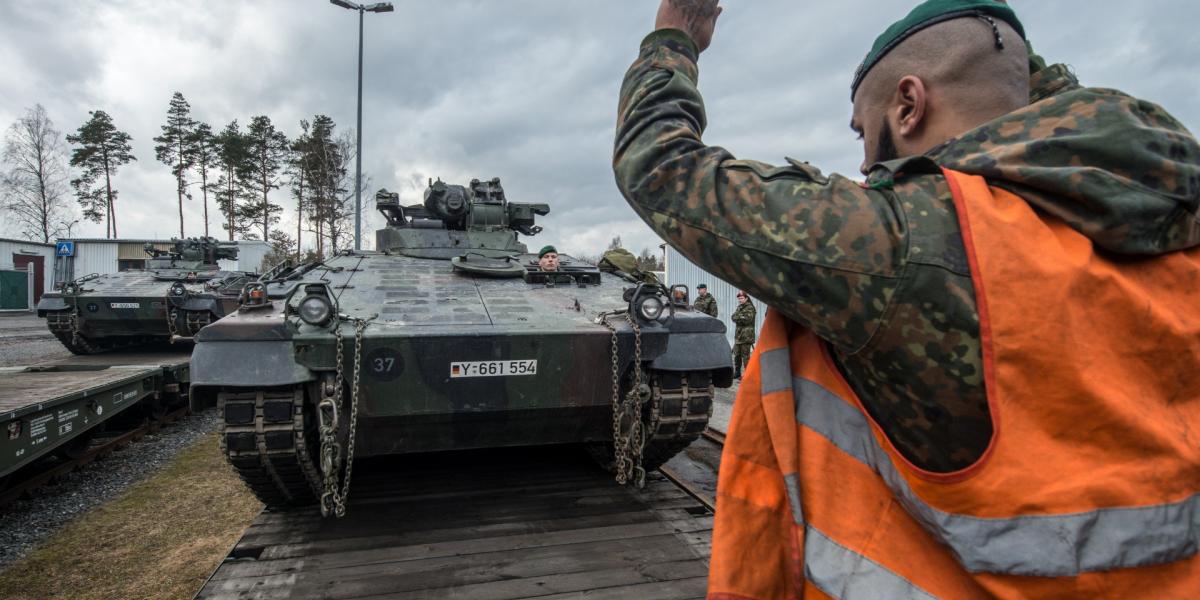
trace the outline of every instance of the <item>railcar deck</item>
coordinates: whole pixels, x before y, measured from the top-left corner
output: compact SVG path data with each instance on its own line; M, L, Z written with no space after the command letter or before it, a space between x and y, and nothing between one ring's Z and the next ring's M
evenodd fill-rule
M344 519L323 519L315 507L260 514L196 598L473 598L493 600L512 598L610 598L675 599L704 598L713 514L704 505L657 473L651 474L643 491L619 486L574 449L545 448L444 454L356 461L351 499Z
M73 357L24 366L0 367L0 478L5 477L43 456L81 437L115 416L147 399L155 400L164 396L185 394L189 375L189 351L174 350L169 352L118 352Z

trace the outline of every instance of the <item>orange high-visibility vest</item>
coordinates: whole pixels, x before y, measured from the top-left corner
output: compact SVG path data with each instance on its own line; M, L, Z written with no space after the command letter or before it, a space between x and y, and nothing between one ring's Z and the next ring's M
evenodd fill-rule
M721 464L709 586L709 599L860 598L1093 597L1200 598L1200 258L1198 249L1142 259L1115 258L1096 250L1089 239L1053 217L1038 214L1020 197L987 185L984 179L947 170L977 295L986 389L995 434L981 459L962 471L940 475L918 469L894 448L834 366L824 342L771 309L739 391Z

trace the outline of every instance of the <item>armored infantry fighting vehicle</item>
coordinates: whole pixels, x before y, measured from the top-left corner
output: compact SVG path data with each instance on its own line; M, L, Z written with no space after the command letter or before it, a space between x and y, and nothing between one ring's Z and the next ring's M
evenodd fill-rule
M222 417L222 448L249 487L269 506L320 503L323 514L344 514L353 457L511 446L570 444L587 446L623 482L639 480L699 436L710 418L714 388L731 385L732 365L723 323L700 313L677 311L664 287L612 274L563 254L559 271L540 271L537 259L517 237L537 235L536 216L548 214L548 205L508 202L498 179L463 186L431 182L420 205L402 206L397 195L380 190L375 199L388 224L376 234L376 252L348 252L247 285L239 310L199 332L191 363L192 391L216 393Z
M145 248L148 257L146 269L105 275L91 274L67 283L58 291L45 294L37 306L38 317L46 317L49 330L74 354L89 354L131 345L157 341L189 340L203 327L237 308L238 295L246 283L259 276L250 272L222 271L217 261L221 259L237 259L236 242L220 242L211 237L174 240L171 250L160 250L148 243Z

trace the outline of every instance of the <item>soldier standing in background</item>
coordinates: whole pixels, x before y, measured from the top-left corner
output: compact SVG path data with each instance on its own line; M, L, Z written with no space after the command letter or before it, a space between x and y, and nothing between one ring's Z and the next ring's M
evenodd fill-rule
M735 343L733 348L734 374L734 379L741 379L742 372L752 353L755 337L756 309L744 291L739 290L736 297L738 305L730 318L735 325Z
M1048 64L1027 45L1024 27L1011 7L997 0L927 0L880 34L851 78L852 129L862 142L864 183L789 158L781 167L740 158L701 139L707 120L697 61L710 43L720 9L715 0L662 0L656 23L622 82L613 165L620 190L643 220L690 261L770 305L750 370L739 390L721 459L708 597L756 599L825 595L870 598L1077 597L1192 597L1200 586L1200 532L1193 517L1200 509L1200 304L1200 142L1163 107L1112 89L1084 87L1064 64ZM819 86L810 74L764 71L769 76ZM820 21L792 24L800 37L820 36ZM1079 22L1054 25L1078 32Z
M708 315L714 318L718 318L718 308L717 303L714 297L708 294L706 284L702 283L697 286L697 297L693 305L695 309Z

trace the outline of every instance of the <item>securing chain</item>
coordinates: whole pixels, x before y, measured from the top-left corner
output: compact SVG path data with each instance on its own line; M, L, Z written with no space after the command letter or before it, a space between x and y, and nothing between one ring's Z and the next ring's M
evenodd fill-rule
M167 319L170 343L174 343L176 337L178 336L177 321L178 316L177 311L174 307L171 307L170 300L166 299L167 306L170 307L167 311Z
M344 456L346 465L344 478L339 489L339 474L343 456L337 440L338 420L338 408L342 403L345 378L343 364L344 351L340 324L334 331L336 342L336 370L333 396L324 398L319 404L321 469L323 474L323 493L321 497L321 511L323 516L335 515L340 518L345 515L351 482L359 403L359 388L361 369L362 345L365 330L370 319L344 318L355 325L354 358L350 402L350 418L346 451Z
M642 382L641 355L641 330L633 317L627 312L623 312L634 333L634 384L622 399L620 392L620 378L618 366L618 333L615 325L609 321L609 317L619 313L601 313L596 320L611 331L611 358L614 464L615 479L620 486L632 481L637 488L645 487L645 471L642 465L643 448L648 440L647 427L641 416L641 406L650 395L650 389ZM623 425L627 420L628 426Z
M70 314L70 324L72 335L72 343L77 345L80 343L81 333L78 324L78 318L79 310L77 300Z

